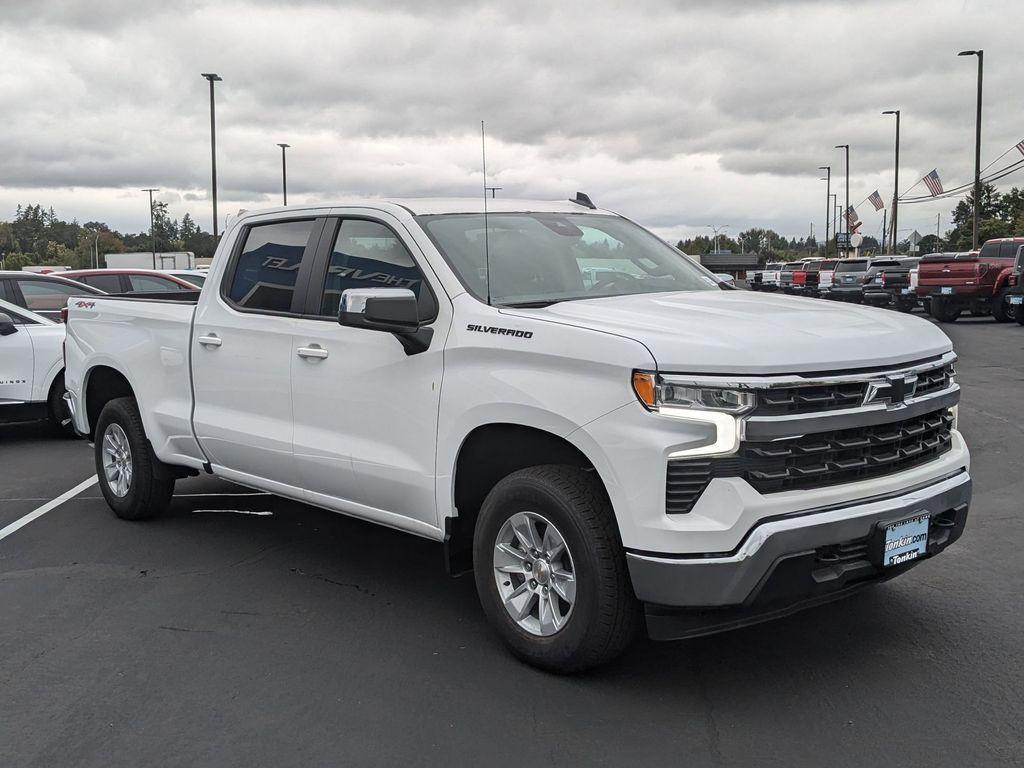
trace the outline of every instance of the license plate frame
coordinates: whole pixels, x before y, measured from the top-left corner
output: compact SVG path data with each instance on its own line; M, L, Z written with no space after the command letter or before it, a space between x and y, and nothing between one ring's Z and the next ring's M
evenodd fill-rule
M949 295L953 294L953 286L942 286L940 292L943 295Z
M876 525L871 550L875 563L886 569L920 560L928 554L928 544L931 526L931 513L922 511L903 518L881 522Z

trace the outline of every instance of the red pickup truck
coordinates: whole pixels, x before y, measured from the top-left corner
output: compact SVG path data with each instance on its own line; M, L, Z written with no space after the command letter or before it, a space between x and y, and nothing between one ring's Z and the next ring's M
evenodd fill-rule
M919 266L917 296L930 304L930 310L933 317L942 322L954 322L965 309L975 314L991 314L999 322L1014 320L1017 307L1009 302L1009 279L1019 247L1024 244L1024 237L994 239L986 241L979 252L932 254L923 257Z

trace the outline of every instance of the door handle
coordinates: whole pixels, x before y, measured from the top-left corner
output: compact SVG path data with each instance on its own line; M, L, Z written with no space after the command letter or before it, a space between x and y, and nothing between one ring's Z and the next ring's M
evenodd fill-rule
M212 333L207 335L198 337L197 342L205 347L218 347L222 345L222 340L215 334Z
M328 351L318 345L314 345L307 347L298 347L297 352L298 356L305 358L318 359L326 359L328 356Z

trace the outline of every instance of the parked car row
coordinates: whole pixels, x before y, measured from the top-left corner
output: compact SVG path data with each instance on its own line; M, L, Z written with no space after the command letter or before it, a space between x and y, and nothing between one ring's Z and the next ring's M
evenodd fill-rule
M26 271L0 271L0 299L49 319L58 321L69 298L84 295L151 293L174 291L194 291L200 289L206 273L195 270L178 270L166 271L139 269L87 269L63 271L58 274L42 274Z
M1024 326L1024 287L1021 276L1024 259L1024 237L989 239L979 251L935 253L918 258L898 255L885 255L866 258L826 259L818 258L786 263L770 263L762 270L752 274L749 283L752 290L771 291L866 304L909 312L920 306L940 322L953 322L965 311L974 316L991 315L999 322L1016 320Z
M65 391L62 347L66 331L61 322L63 310L72 297L142 294L150 296L175 292L185 296L200 289L206 273L193 270L97 269L62 271L58 274L47 274L31 271L0 271L0 423L27 421L48 418L58 426L68 427L70 419L63 396Z

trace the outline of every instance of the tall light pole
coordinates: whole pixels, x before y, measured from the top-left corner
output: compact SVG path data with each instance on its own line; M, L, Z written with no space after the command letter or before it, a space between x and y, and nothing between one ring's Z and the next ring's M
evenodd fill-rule
M496 196L496 191L499 191L503 189L502 187L494 186L486 186L485 189L486 191L490 191L493 200Z
M282 176L283 205L287 207L287 182L286 159L286 149L290 147L290 145L286 143L279 143L276 145L281 148Z
M900 126L901 110L888 110L881 113L884 115L895 115L896 119L895 134L894 186L893 200L892 205L891 237L892 241L892 253L896 253L896 245L895 234L897 230L898 218L899 159L900 143Z
M845 151L845 185L846 189L845 194L845 204L843 210L843 214L840 223L844 220L846 221L845 231L846 233L846 242L844 245L844 256L848 254L850 231L850 223L848 218L849 206L849 143L842 145L836 145L835 148L843 148Z
M837 234L839 230L839 220L837 215L839 207L837 198L838 196L836 192L831 195L832 201L833 233L833 234ZM838 249L838 242L837 245L837 258L839 254Z
M978 242L979 216L981 191L980 170L981 138L982 100L983 66L983 50L968 50L959 52L958 56L976 55L978 59L977 87L976 122L975 172L973 221L972 250L978 250Z
M821 166L818 170L826 170L827 174L826 179L827 183L826 190L826 208L825 231L825 249L824 254L827 259L828 254L830 234L829 226L830 212L830 188L831 166Z
M713 252L718 253L719 232L724 229L729 227L731 225L720 225L716 227L713 225L707 225L714 233L714 239Z
M202 77L209 81L210 105L211 140L212 189L213 227L213 235L217 239L219 232L217 200L216 143L215 105L214 90L214 83L223 79L215 73L202 73Z
M153 193L159 191L159 189L153 188L147 188L140 191L148 192L149 196L149 204L151 224L151 237L152 259L152 268L156 270L156 246L154 220L153 197Z

